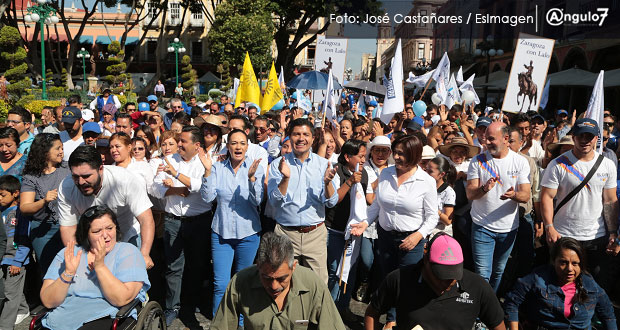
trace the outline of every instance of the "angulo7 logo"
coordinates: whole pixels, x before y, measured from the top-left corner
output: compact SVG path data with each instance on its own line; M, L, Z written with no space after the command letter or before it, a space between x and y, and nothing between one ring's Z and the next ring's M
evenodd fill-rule
M593 13L594 12L589 11L585 13L574 14L568 13L564 13L564 9L558 8L552 8L547 11L546 20L549 25L556 26L562 25L564 23L572 23L573 25L577 25L583 23L598 23L598 26L602 26L605 20L608 15L609 8L597 8L597 11Z

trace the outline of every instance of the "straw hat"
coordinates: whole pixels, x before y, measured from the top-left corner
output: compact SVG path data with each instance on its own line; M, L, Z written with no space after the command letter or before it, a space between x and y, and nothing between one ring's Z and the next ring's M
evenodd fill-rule
M451 143L445 145L439 146L439 150L444 156L449 156L451 148L457 146L466 148L468 153L467 158L471 158L475 156L480 153L480 147L475 146L468 144L466 139L463 137L456 137L452 139Z
M221 129L223 134L227 133L228 131L228 127L224 126L220 117L221 116L213 115L208 115L205 120L203 117L199 116L195 118L194 119L194 125L202 129L203 129L203 126L207 124L215 126L220 128Z
M423 160L428 160L432 159L436 157L436 154L433 148L427 145L426 144L423 148L421 158Z
M550 144L547 146L547 150L553 153L564 145L568 145L573 146L574 144L571 135L567 135L563 137L562 137L559 142Z

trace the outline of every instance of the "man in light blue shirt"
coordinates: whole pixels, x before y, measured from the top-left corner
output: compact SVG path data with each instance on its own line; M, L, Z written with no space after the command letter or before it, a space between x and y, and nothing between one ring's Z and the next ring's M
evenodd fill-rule
M274 160L270 165L268 185L268 199L275 211L275 219L277 223L275 232L289 237L293 242L296 257L301 264L312 268L327 284L327 230L323 224L325 216L325 207L334 207L338 200L338 182L334 178L336 171L327 160L311 152L311 148L314 137L314 132L312 123L306 119L299 118L293 121L290 126L293 152Z

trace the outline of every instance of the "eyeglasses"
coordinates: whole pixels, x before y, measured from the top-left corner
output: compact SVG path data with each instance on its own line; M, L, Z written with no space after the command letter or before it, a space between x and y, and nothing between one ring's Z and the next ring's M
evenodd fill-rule
M265 132L269 129L265 127L255 127L256 130L264 133Z
M174 108L172 109L177 108L182 108L182 106L171 106L171 108Z
M18 124L23 122L24 121L14 120L6 120L6 123L9 124Z
M138 151L143 151L146 149L143 147L135 147L134 149Z
M127 108L126 110L129 112L130 111L136 111L136 108Z

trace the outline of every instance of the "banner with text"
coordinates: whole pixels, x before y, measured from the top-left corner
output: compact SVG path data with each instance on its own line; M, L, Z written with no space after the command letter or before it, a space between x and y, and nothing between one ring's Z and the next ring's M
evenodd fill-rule
M535 36L523 33L520 33L514 54L511 69L502 107L502 110L515 113L531 111L537 111L542 95L550 61L554 46L555 40Z
M317 36L317 42L315 54L315 70L323 72L327 74L331 68L333 74L341 85L344 85L343 79L346 63L347 43L347 39L326 38L323 36Z

